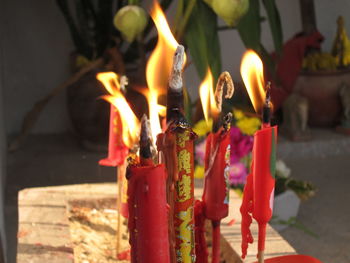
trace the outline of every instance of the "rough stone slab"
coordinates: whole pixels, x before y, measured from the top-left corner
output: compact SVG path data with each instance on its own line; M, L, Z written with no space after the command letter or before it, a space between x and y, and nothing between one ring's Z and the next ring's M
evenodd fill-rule
M103 198L115 196L117 189L116 184L82 184L80 185L72 185L53 187L46 187L25 189L19 192L18 200L19 206L19 224L17 248L17 262L20 263L45 263L49 262L60 263L72 263L74 260L69 229L69 223L67 217L67 204L70 199L87 198Z
M19 221L17 263L45 263L49 262L58 263L73 263L73 251L70 238L69 227L69 223L67 217L67 207L68 201L72 199L97 198L104 198L115 197L117 194L117 188L116 184L107 183L109 184L87 184L25 189L19 192ZM240 225L241 217L239 211L241 200L233 190L230 195L230 215L222 221L221 231L228 244L239 254L241 238L240 231ZM282 255L295 254L295 251L278 233L268 226L267 230L266 251L266 258ZM247 258L244 262L254 262L257 249L255 243L249 247ZM195 196L201 197L202 192L201 188L195 188ZM253 235L256 236L257 232L257 224L253 222ZM232 220L236 220L233 225L227 224Z

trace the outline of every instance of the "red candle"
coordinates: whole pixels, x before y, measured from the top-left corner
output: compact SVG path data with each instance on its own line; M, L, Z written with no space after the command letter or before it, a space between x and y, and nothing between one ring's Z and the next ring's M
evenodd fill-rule
M229 189L228 174L230 150L230 144L229 130L220 129L218 132L209 134L207 138L206 145L205 172L205 182L203 195L202 200L203 198L204 207L203 211L206 218L212 220L213 232L213 238L212 261L214 263L218 263L220 260L220 221L228 215L229 201Z
M164 164L158 165L134 166L128 167L128 191L129 221L128 225L130 233L131 259L132 263L140 262L147 263L170 263L168 235L168 208L166 200L166 172Z
M224 129L220 129L218 132L209 134L206 141L205 170L205 180L203 196L202 198L204 203L204 214L209 220L219 221L228 215L229 192L229 188L227 168L229 167L230 143L229 131L225 131Z
M174 216L175 242L175 249L177 258L177 262L194 262L195 257L194 222L194 144L195 134L189 129L185 129L176 133L176 146L178 169L178 179L175 184Z
M128 153L128 148L124 144L122 138L122 122L118 110L111 103L110 108L110 115L109 132L108 155L108 157L99 161L99 164L103 166L108 166L115 167L124 163L126 157Z
M203 208L204 210L204 205L203 201L197 200L195 202L194 214L195 212L195 241L196 263L208 263L208 252L206 240L205 235L205 223L206 217L205 219Z
M209 95L213 95L212 86L212 79L209 69L207 78L209 85L205 86L202 85L200 90L203 108L204 111L210 107L210 113L213 118L213 130L208 136L206 140L205 165L205 179L204 190L202 198L203 202L203 212L205 217L212 221L213 232L212 263L219 263L220 259L220 221L228 215L229 203L229 180L230 140L230 123L232 119L231 113L227 114L222 120L220 114L222 106L222 100L224 87L225 83L227 87L227 92L224 98L231 98L234 91L234 86L229 72L223 72L219 77L215 92L215 97ZM208 89L204 90L205 87Z
M244 194L241 208L242 218L241 228L242 236L242 258L246 256L248 244L254 242L249 227L252 221L252 216L258 223L259 228L258 241L258 259L259 263L264 262L265 237L266 233L266 226L272 215L274 194L275 178L276 147L277 137L277 126L270 127L271 108L270 97L270 82L264 90L263 77L263 65L261 60L257 54L252 51L247 51L243 58L241 66L241 74L251 100L256 112L262 112L262 126L261 130L257 131L254 136L253 157L250 174L247 179L247 182L244 189Z

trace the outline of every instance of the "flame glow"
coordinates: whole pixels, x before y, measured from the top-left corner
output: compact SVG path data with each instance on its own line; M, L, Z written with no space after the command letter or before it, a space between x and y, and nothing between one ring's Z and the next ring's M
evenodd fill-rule
M158 32L158 42L149 59L146 68L146 76L148 88L147 92L142 92L147 98L149 109L149 115L152 133L153 141L156 142L156 137L161 131L161 127L159 119L159 115L164 116L166 111L165 107L158 104L158 96L165 94L172 66L173 57L178 44L173 35L169 27L165 16L158 2L154 1L153 7L151 11L151 16L154 22Z
M220 113L219 112L219 111L216 104L214 95L213 84L213 77L211 72L209 68L208 67L207 73L199 88L199 93L203 110L205 120L208 124L209 117L212 117Z
M266 94L264 88L263 64L259 56L252 50L248 50L243 56L240 69L242 78L254 108L257 113L261 111L264 103Z
M124 144L130 149L137 141L140 128L140 124L139 121L130 107L128 103L123 95L120 90L120 87L118 75L113 72L106 72L97 74L97 79L103 84L106 89L111 95L103 96L105 100L114 105L120 114L121 119L122 123L122 136Z

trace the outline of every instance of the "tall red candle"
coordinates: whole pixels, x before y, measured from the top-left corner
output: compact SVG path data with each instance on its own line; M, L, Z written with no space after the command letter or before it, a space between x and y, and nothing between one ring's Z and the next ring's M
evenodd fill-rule
M254 158L253 177L253 218L257 221L259 226L258 249L258 253L264 252L265 246L265 239L266 225L271 218L273 210L274 191L275 183L275 171L276 153L277 131L277 126L265 128L261 130L257 131L254 137L253 160Z
M131 263L170 263L169 253L168 230L168 207L166 201L166 172L164 164L159 165L134 166L128 167L128 195L129 217L129 221L128 225L130 233L131 255Z
M202 199L204 203L204 209L203 209L205 217L212 221L213 230L212 263L218 263L220 260L220 221L228 215L229 205L229 187L228 176L230 149L230 142L229 131L221 129L215 133L210 133L207 138L206 145L205 174L205 182L203 195Z
M213 118L213 129L206 139L205 166L205 181L203 194L202 198L203 202L203 210L204 216L212 222L213 231L212 262L219 263L220 259L220 221L228 215L229 205L229 184L230 138L230 123L232 119L232 113L228 113L223 119L220 115L222 107L222 102L224 87L225 83L228 89L224 98L231 98L234 92L234 88L231 76L228 72L223 72L219 77L215 92L215 97L209 95L213 94L210 83L206 91L201 87L200 91L202 102L204 112L207 107L203 105L209 105L211 109L210 113ZM212 81L211 74L208 69L209 83ZM208 93L209 96L206 97L204 92Z
M195 261L195 256L194 213L194 144L195 134L189 129L185 129L176 133L176 146L178 169L178 179L175 183L174 217L175 241L175 249L178 262L190 263Z
M262 126L261 130L257 131L254 136L253 157L250 174L247 179L247 183L244 189L243 201L241 207L242 221L241 225L242 239L242 258L246 256L248 244L254 242L249 227L252 221L252 216L258 223L259 228L258 241L258 253L257 257L259 263L264 262L264 252L265 246L266 226L272 215L274 194L275 178L276 147L277 137L277 126L270 127L271 109L270 83L267 84L266 89L264 89L263 68L263 63L257 54L252 51L247 51L242 60L241 67L241 71L242 77L253 105L256 112L262 112Z
M264 128L256 132L254 136L253 159L251 173L248 177L244 192L243 200L241 208L242 218L242 256L244 259L248 247L248 243L252 243L253 239L249 229L250 224L252 220L250 215L257 221L259 226L258 247L258 254L265 250L265 237L266 225L271 218L273 210L273 204L275 180L276 141L277 137L277 126Z

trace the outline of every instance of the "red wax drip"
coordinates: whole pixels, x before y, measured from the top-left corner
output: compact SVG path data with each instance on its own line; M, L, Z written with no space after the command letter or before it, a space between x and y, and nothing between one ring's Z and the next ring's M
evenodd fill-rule
M207 138L206 143L205 166L205 181L204 190L202 198L204 203L204 213L206 217L211 220L220 220L224 218L228 215L228 203L229 199L228 192L228 174L225 175L225 169L228 165L229 160L228 149L230 141L229 132L224 132L220 129L216 134L210 133Z
M247 179L247 183L244 189L244 194L241 208L242 218L241 233L242 231L242 257L244 258L247 251L248 243L252 243L253 241L249 228L252 220L251 215L258 223L259 227L258 250L263 251L265 247L265 237L266 225L271 218L273 209L273 203L275 180L274 176L275 152L277 133L277 126L272 127L265 127L261 130L257 131L254 137L253 158L251 173Z

